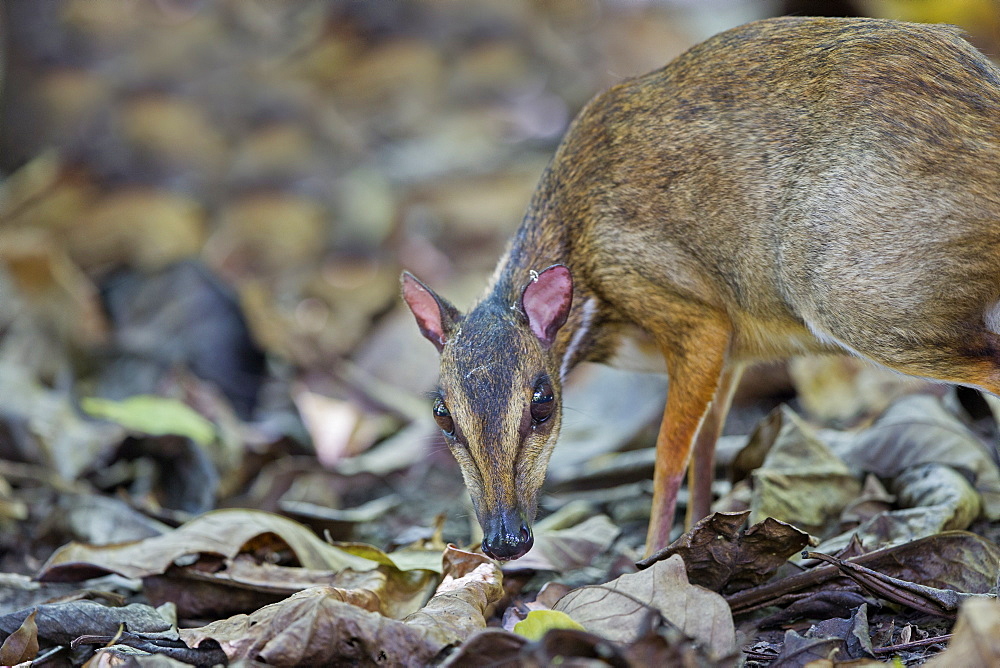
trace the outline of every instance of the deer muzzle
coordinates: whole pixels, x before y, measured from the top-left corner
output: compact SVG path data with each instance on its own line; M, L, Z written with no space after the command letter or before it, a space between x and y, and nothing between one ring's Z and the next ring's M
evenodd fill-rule
M517 509L511 508L491 515L482 523L484 531L484 538L482 544L483 552L492 558L502 561L507 561L517 559L525 555L533 545L533 538L529 522L524 517Z

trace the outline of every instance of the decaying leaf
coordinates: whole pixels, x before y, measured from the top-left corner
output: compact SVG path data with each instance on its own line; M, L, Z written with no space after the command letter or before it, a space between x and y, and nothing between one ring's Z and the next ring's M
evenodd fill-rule
M892 489L900 505L906 507L941 508L942 521L935 526L935 532L966 529L979 517L982 509L981 497L964 476L951 466L937 463L929 463L905 469L893 482Z
M484 665L515 666L591 665L610 666L614 668L628 668L629 664L620 646L598 635L575 629L557 629L551 630L537 641L531 642L520 636L508 632L489 629L481 632L471 638L468 644L461 647L441 665L451 668L477 668Z
M440 549L422 549L418 547L408 547L400 549L388 554L376 547L360 543L349 543L341 542L333 544L345 552L388 566L401 570L426 570L438 573L442 572L442 555Z
M800 595L789 595L775 602L782 606L772 613L760 619L757 626L763 629L781 628L803 620L818 620L836 618L842 618L858 607L864 605L877 609L881 607L879 601L857 591L837 588L828 590L813 591Z
M984 513L991 521L1000 518L1000 471L979 440L932 395L914 395L905 397L894 403L873 425L859 433L853 443L840 454L843 458L862 470L872 472L884 479L894 479L907 469L930 463L944 464L960 471L970 472L973 477L973 485L982 496Z
M861 524L891 509L896 498L887 491L878 477L873 474L867 474L859 497L850 503L841 514L842 521L848 525L856 525Z
M844 619L836 617L822 621L810 628L806 635L810 637L828 637L841 639L843 643L842 652L838 655L838 659L854 659L875 658L875 653L871 642L867 604L861 604L850 619Z
M66 602L42 604L30 610L23 610L0 616L0 635L6 636L15 633L29 616L34 616L38 639L43 639L51 644L68 645L80 636L94 634L113 636L118 632L123 624L133 631L156 637L176 640L178 636L172 627L172 620L165 619L158 610L147 605L136 603L121 607L109 606L90 600L75 600Z
M192 649L179 640L129 632L123 627L112 636L88 635L76 639L75 646L89 645L98 647L93 663L97 666L136 665L169 668L176 666L214 666L226 663L225 653L219 648L208 642L204 647Z
M662 551L637 563L642 568L676 554L683 558L690 582L711 590L728 593L757 585L767 580L790 556L799 552L811 541L809 535L784 522L768 518L746 529L742 529L750 511L733 513L715 513L699 521L687 532Z
M584 626L587 630L617 642L628 643L635 641L648 629L650 614L658 614L699 642L717 657L726 657L735 650L735 631L729 607L721 596L702 587L689 583L683 560L679 555L674 555L638 573L623 575L607 584L582 587L572 591L560 600L553 608L564 612Z
M770 430L775 435L761 467L752 472L753 488L751 521L756 523L770 517L793 524L811 533L822 533L836 522L842 509L860 493L860 482L843 462L824 444L807 424L785 405L774 412L769 419L778 422L777 428Z
M54 525L62 529L79 540L94 545L105 545L138 540L170 532L170 527L143 514L120 498L81 493L67 493L59 495L57 503L59 516L53 520Z
M396 647L403 644L407 653L421 647L405 630L394 631L398 622L343 601L341 589L320 586L301 591L278 603L263 607L249 615L240 615L215 622L198 629L182 631L182 637L191 646L200 647L203 641L210 639L219 643L231 661L240 660L262 661L275 665L317 665L339 660L375 662L396 654ZM433 655L425 651L419 654L426 659ZM395 642L387 641L390 636Z
M952 467L942 464L928 463L905 469L891 483L900 505L909 506L904 508L883 510L851 530L830 538L819 545L817 551L831 553L843 548L852 540L869 550L910 541L952 529L965 529L981 513L981 497L964 476Z
M478 668L482 666L534 666L579 665L595 665L625 668L632 666L696 666L704 668L728 668L733 665L733 657L713 658L701 646L672 625L652 626L632 643L624 645L610 642L598 635L574 629L552 629L539 640L532 642L516 634L494 629L486 629L474 635L451 655L442 665L451 668Z
M502 598L503 592L501 571L495 562L485 556L471 553L449 546L443 559L445 565L444 576L435 594L424 608L408 616L404 621L410 627L421 631L430 642L436 642L439 647L458 643L476 631L485 627L484 615L488 609Z

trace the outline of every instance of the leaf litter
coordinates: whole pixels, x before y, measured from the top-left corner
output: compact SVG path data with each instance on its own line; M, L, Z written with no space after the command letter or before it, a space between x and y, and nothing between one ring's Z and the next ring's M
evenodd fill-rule
M60 0L42 5L11 3L4 77L0 225L0 663L59 662L64 665L172 665L354 663L365 665L549 665L577 660L609 665L870 665L875 661L954 666L996 664L1000 497L995 400L976 399L837 358L749 370L719 452L735 475L716 482L717 509L659 554L637 563L648 518L653 439L666 384L661 376L589 366L569 378L563 442L554 454L531 553L501 566L476 553L479 527L457 471L421 395L433 387L436 360L399 304L397 278L404 265L467 304L478 294L570 116L596 90L664 63L696 40L667 2L625 9L581 3L470 3L474 10L442 10L431 3L148 3L123 6L94 0Z

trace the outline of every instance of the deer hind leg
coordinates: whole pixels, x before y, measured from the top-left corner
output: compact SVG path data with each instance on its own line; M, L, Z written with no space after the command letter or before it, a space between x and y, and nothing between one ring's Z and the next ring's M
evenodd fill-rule
M715 472L715 455L716 443L722 432L735 390L739 383L743 370L743 365L730 362L725 366L718 383L714 398L698 432L688 472L688 487L690 496L685 519L686 527L690 528L693 524L710 513L712 499L711 488Z
M682 327L672 327L670 335L661 339L660 344L666 361L669 378L668 396L657 442L654 475L654 494L646 545L646 557L668 545L676 507L677 495L691 456L693 445L720 384L730 384L733 380L722 381L735 375L727 370L726 360L731 337L730 325L721 319L713 320L703 318L693 322L687 320ZM714 448L714 442L706 442L701 446L706 449ZM699 457L702 467L706 458L702 452Z

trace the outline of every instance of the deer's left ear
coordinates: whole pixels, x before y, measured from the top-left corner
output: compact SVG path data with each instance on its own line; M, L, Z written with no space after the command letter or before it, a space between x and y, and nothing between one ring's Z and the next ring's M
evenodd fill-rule
M570 270L565 265L557 264L549 267L532 278L522 292L520 303L521 309L527 318L532 331L545 347L551 346L559 329L566 322L572 302L573 282Z

